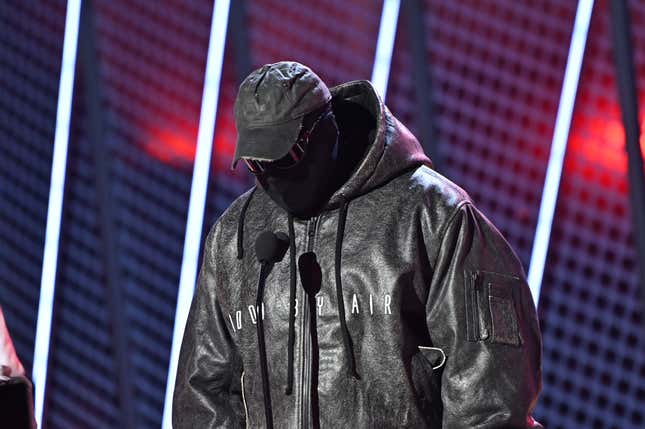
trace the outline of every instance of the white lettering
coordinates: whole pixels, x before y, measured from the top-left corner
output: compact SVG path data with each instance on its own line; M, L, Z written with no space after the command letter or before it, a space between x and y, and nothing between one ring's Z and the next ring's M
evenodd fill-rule
M324 298L325 297L321 296L317 298L318 314L318 315L322 315L322 307L324 302Z
M249 305L248 308L251 319L253 324L256 324L256 315L257 317L256 309L254 305Z
M259 317L261 316L263 321L265 318L265 307L263 301L260 306L248 305L247 308L252 324L256 325ZM238 310L233 314L228 312L228 318L232 331L236 332L242 329L243 321L243 310ZM383 314L388 315L392 315L392 296L389 294L383 294ZM360 314L360 308L358 294L352 294L351 309L351 314ZM316 296L317 315L322 316L324 308L326 304L324 296ZM374 315L375 299L378 313L379 299L378 295L376 298L370 293L368 297L369 301L369 314ZM294 306L294 317L297 317L299 312L298 299L295 299Z
M353 294L352 305L351 313L353 314L355 313L359 313L358 301L357 298L356 294Z
M237 329L241 329L242 325L242 312L243 311L240 310L236 311L236 319Z

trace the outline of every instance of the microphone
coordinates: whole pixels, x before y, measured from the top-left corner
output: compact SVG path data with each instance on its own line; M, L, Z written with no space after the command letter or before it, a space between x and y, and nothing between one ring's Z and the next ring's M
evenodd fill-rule
M314 252L307 252L302 254L301 254L298 260L298 268L303 288L310 297L315 296L320 291L322 278L321 269Z
M289 237L283 232L274 233L270 231L263 231L256 240L255 247L256 255L260 263L264 264L280 262L289 246Z

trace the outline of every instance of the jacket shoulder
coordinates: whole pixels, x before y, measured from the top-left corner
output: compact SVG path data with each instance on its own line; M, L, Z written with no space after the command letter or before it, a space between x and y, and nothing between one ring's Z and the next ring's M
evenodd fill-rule
M222 224L224 225L232 222L237 224L237 220L240 215L245 202L246 202L253 192L256 187L252 187L247 190L235 198L230 204L219 216L214 222L214 224ZM257 198L256 194L253 198Z
M422 234L427 238L428 242L440 241L447 226L464 205L469 203L474 206L472 199L466 190L427 165L421 165L396 179L389 194L394 198L394 205L403 206L408 213L415 218L415 222L420 226Z
M213 235L213 241L216 242L232 238L230 237L224 237L223 234L231 234L235 233L244 203L248 200L255 187L251 187L233 200L229 206L215 219L211 221L209 228L209 235ZM254 198L259 197L256 194Z
M452 212L464 203L467 202L474 204L472 199L466 190L435 170L423 164L411 173L409 181L408 187L418 202L423 203L435 211L439 210L443 211Z

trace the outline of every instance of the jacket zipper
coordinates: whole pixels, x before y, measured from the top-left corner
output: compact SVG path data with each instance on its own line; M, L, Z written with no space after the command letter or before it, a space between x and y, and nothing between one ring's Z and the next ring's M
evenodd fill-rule
M305 293L303 290L302 301L302 316L301 329L303 349L303 353L301 377L301 386L300 395L301 399L300 422L300 427L305 428L309 427L311 408L310 397L311 367L310 363L311 359L311 349L309 331L309 312L308 301ZM307 223L307 244L306 249L308 253L313 250L316 230L319 217L315 216Z

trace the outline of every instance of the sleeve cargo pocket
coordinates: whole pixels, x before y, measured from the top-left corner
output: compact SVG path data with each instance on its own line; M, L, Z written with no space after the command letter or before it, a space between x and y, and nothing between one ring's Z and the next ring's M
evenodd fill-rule
M466 273L465 289L467 328L467 340L472 341L480 341L517 346L522 345L522 339L519 331L516 306L519 301L518 295L522 280L516 276L491 271L475 270Z

